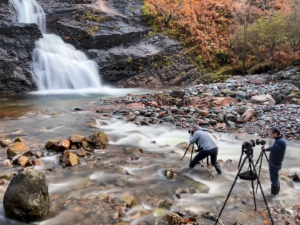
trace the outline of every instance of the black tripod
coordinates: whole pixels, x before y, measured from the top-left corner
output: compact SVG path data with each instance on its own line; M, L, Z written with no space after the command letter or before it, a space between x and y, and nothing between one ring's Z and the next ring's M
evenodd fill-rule
M262 166L263 157L264 155L266 159L269 164L269 160L267 156L265 151L262 150L260 154L258 159L257 160L256 164L255 165L255 169L257 165L260 161L260 163L258 177L259 178L260 178L260 174ZM256 192L257 193L258 188L258 184L257 183ZM263 145L262 149L264 147Z
M253 195L255 207L255 212L256 210L256 202L254 188L254 180L258 179L257 180L257 182L260 187L264 200L266 206L271 220L272 225L274 225L273 219L272 219L270 211L260 182L259 177L257 174L253 161L253 146L255 146L254 141L253 142L244 142L242 146L242 151L238 167L239 170L236 176L233 184L228 195L224 204L221 210L215 225L217 225L220 217L233 189L238 177L243 180L251 180L252 184ZM249 166L247 171L243 173L241 173L241 171L247 159L248 159ZM243 160L242 161L243 155L245 152L245 156Z
M185 156L191 145L192 145L191 157L190 158L190 164L192 162L194 149L194 144L189 144L189 145L186 150L181 160L183 160ZM199 150L199 146L196 144L198 148ZM196 152L198 152L197 150Z

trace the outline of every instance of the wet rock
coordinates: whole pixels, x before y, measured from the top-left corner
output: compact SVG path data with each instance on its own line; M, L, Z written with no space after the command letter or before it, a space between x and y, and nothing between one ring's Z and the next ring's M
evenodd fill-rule
M80 145L85 151L90 151L88 152L93 151L93 149L94 149L92 145L87 142L81 142Z
M169 94L173 97L178 98L183 98L185 96L185 92L183 91L173 91Z
M15 144L17 142L24 142L25 140L21 137L19 137L14 140Z
M138 160L143 152L143 150L141 149L137 149L133 151L131 155L131 160L134 160L132 161L137 160Z
M21 154L19 155L30 156L30 148L28 146L21 142L16 142L18 143L15 143L8 148L7 151L8 158L11 159L15 156Z
M274 100L275 100L276 104L282 103L281 102L282 100L282 96L280 92L279 91L277 92L271 94L271 95Z
M58 143L58 140L50 140L46 143L45 147L47 150L51 150L54 146L55 145Z
M0 185L3 185L4 184L4 180L2 179L0 179Z
M135 120L137 117L135 114L131 114L133 115L129 115L126 119L127 122L131 122Z
M182 217L181 217L176 213L170 213L165 217L167 217L167 221L173 224L180 224L184 223L184 221Z
M152 211L152 214L156 217L162 217L166 215L164 214L166 214L164 209L160 208L154 208L150 211Z
M24 172L19 174L12 178L7 190L5 193L3 203L5 211L7 217L13 219L28 223L36 220L46 215L49 209L49 196L47 182L44 174L36 171L32 169L29 169Z
M17 163L19 166L26 167L28 164L29 166L29 158L25 156L20 156L17 161Z
M121 201L125 203L127 207L132 208L135 204L136 206L136 201L134 197L132 197L134 196L130 194L126 194L126 193L121 196Z
M206 219L212 220L213 221L217 221L218 216L210 212L205 212L207 213L203 213L201 216ZM223 225L224 225L223 221L220 219L219 218L218 224Z
M63 162L65 166L74 166L80 163L80 162L76 154L70 153L69 154L61 156L60 157L60 161L62 164Z
M234 121L234 123L237 119L236 116L235 116L231 114L226 114L225 117L226 120L229 121Z
M220 91L222 92L221 93L225 96L227 95L230 90L231 89L224 89Z
M175 174L175 171L172 169L166 169L164 172L164 174L167 178L168 179L170 180L174 178Z
M7 167L12 167L13 166L11 160L8 159L4 160L1 164L0 162L0 166Z
M295 182L300 182L300 178L298 174L294 174L292 180Z
M0 146L3 147L9 147L10 144L11 146L12 142L12 141L8 139L0 141Z
M55 145L54 146L54 150L59 151L64 151L69 149L70 147L70 141L68 140L61 140Z
M42 158L43 157L43 153L41 151L37 151L32 154L37 158Z
M97 149L102 149L106 148L107 144L108 146L109 139L107 135L102 131L100 131L90 136L89 137L88 142L89 142L94 145Z
M72 144L75 143L79 143L84 141L88 141L85 139L87 138L81 135L73 135L68 138L68 139Z
M1 179L2 178L9 181L10 179L16 175L14 172L6 172L8 173L3 173L5 174L1 175Z
M270 96L272 95L267 94L269 95L260 95L252 96L251 98L251 102L254 104L263 105L272 106L276 104L275 100Z
M85 157L87 155L85 150L82 148L81 148L77 150L76 153L79 157Z
M42 166L43 164L41 160L37 158L36 158L32 160L32 164L35 166Z
M160 202L159 206L160 208L164 208L168 210L170 210L172 206L172 200L168 199L163 200L162 202Z

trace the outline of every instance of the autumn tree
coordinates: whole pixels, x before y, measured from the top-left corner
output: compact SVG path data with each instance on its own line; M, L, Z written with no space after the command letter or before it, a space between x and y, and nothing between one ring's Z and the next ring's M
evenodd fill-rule
M165 28L168 28L171 20L175 15L177 11L183 7L186 1L187 0L149 0L149 3L155 6L156 8L163 18Z
M257 7L253 6L253 0L241 0L236 2L235 1L233 14L236 22L236 31L233 36L231 40L232 41L231 48L233 49L237 59L242 61L242 67L244 72L246 72L247 71L246 62L248 54L250 50L249 41L248 28L253 22L258 15Z

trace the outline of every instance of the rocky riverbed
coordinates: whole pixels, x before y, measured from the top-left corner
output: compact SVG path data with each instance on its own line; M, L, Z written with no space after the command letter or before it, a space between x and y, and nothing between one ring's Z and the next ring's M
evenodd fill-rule
M159 90L141 94L128 94L124 97L95 99L87 104L81 104L60 108L51 108L28 112L15 118L7 117L1 120L0 140L3 147L0 148L1 166L0 195L2 199L12 177L29 168L33 168L44 173L49 185L50 208L48 213L39 223L45 225L78 223L121 224L212 224L220 210L236 174L242 141L265 137L267 129L273 125L272 120L264 120L273 116L278 118L288 116L297 120L288 119L275 124L287 129L283 132L290 141L284 168L281 172L281 181L282 189L279 198L273 200L269 198L270 185L267 166L264 160L261 175L263 187L276 224L297 224L299 211L298 202L294 200L299 198L299 183L291 180L294 173L299 171L298 142L291 141L298 138L297 133L293 134L291 129L297 130L298 106L285 101L289 95L297 96L298 88L288 79L272 82L255 77L237 77L224 83L208 85L194 85L185 89L171 90ZM188 145L188 128L195 123L210 129L216 137L220 148L219 159L223 172L223 176L218 176L213 168L207 168L205 161L192 171L187 171L190 151L183 161L179 161ZM268 224L269 220L260 191L257 195L258 212L253 212L253 199L251 185L244 181L239 181L221 218L224 224ZM14 223L4 217L4 210L0 208L0 224L9 224ZM281 92L281 102L276 103L275 92ZM238 99L239 92L245 92L245 99ZM255 159L260 152L258 147L255 151ZM98 135L99 130L105 133L104 137ZM292 128L286 126L291 122ZM265 125L257 126L264 121ZM103 144L97 143L100 138ZM283 94L286 89L290 91Z

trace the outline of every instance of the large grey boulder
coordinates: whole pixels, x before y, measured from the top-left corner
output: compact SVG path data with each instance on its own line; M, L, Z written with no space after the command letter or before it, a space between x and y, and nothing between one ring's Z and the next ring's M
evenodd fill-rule
M253 96L251 97L251 101L253 104L264 105L268 105L272 106L276 104L275 100L273 99L271 95L267 94L269 95L259 95Z
M49 196L47 182L45 176L42 172L38 172L33 169L29 169L13 177L4 196L4 200L3 203L6 215L9 218L21 221L28 223L32 221L36 220L46 215L49 209Z

